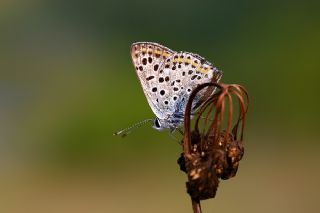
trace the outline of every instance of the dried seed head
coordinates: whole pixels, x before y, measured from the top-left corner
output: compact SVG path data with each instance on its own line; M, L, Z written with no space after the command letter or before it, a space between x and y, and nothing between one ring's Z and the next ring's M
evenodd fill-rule
M186 107L184 124L185 128L184 137L182 142L184 152L181 156L178 161L181 170L188 174L187 190L192 198L200 200L214 197L219 183L219 177L224 180L235 176L241 159L244 153L243 140L243 134L245 121L245 117L247 110L247 103L244 101L246 97L248 103L248 96L244 88L238 85L231 85L212 83L207 83L197 87L191 94L188 103ZM200 107L199 114L196 120L195 126L193 131L190 130L190 118L192 102L198 92L202 89L209 86L219 88L218 92L212 96ZM238 120L232 128L232 122L234 114L233 105L233 95L238 100L239 106ZM201 130L199 125L201 117L205 117L204 125ZM211 115L214 119L209 119ZM221 125L226 122L226 126ZM228 108L228 112L224 111Z

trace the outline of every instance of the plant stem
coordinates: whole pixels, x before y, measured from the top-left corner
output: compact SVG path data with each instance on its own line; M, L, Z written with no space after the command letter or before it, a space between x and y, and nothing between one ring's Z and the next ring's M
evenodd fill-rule
M192 203L193 211L195 213L202 213L201 209L200 200L198 200L192 199Z

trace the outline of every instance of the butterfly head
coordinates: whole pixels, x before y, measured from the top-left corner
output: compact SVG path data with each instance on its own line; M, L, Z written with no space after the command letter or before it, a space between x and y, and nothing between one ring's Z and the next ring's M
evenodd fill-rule
M164 129L168 129L172 131L179 127L181 125L182 121L183 120L174 119L176 120L163 119L155 118L153 122L153 128L159 131L163 130Z

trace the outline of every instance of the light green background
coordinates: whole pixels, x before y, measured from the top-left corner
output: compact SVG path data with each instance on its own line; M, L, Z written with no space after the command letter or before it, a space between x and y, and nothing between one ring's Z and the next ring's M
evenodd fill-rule
M173 49L198 53L208 59L224 72L223 82L241 84L247 88L251 99L245 136L246 150L236 178L221 182L216 198L202 202L204 212L277 212L282 213L319 212L319 159L319 85L320 15L318 1L233 1L229 0L199 1L104 1L14 0L0 1L0 212L191 212L190 200L185 191L186 176L180 172L176 161L182 149L164 132L157 132L147 125L135 131L125 139L112 136L113 132L139 121L153 116L138 82L129 54L129 46L136 41L156 41Z

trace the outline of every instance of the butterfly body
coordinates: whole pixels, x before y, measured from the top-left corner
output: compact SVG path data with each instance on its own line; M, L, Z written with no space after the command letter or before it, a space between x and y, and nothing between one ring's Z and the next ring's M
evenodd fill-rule
M131 55L134 66L145 95L150 106L156 117L154 121L153 128L160 130L165 128L173 131L183 123L185 107L192 90L200 84L214 81L218 83L223 73L202 57L196 54L185 52L176 52L159 44L151 42L138 42L131 45ZM215 88L209 88L197 94L192 106L192 112L195 112L201 105L213 92Z

